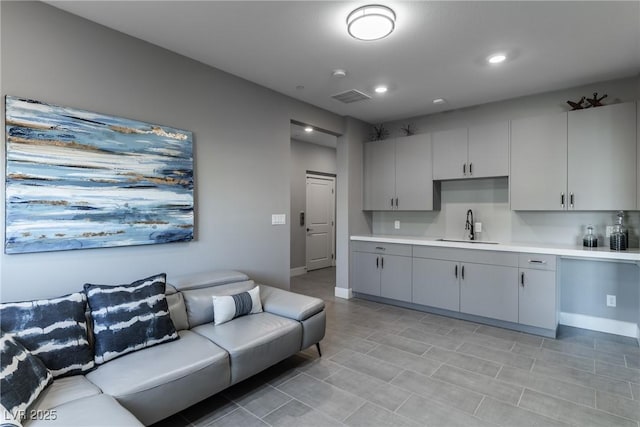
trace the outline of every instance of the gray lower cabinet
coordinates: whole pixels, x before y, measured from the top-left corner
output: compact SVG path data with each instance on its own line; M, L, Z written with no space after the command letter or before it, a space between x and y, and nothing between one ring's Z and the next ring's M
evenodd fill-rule
M460 307L460 283L459 279L460 269L460 263L455 261L440 260L434 259L413 258L412 302L414 303L454 311L459 311Z
M550 271L520 268L519 271L519 296L518 300L519 308L519 323L532 326L548 329L555 329L557 324L556 315L556 271Z
M514 267L468 263L461 264L460 307L460 312L496 319L512 322L518 322L518 294L517 279L518 269Z
M352 257L352 285L353 291L376 296L380 296L380 282L379 255L375 253L357 252L353 252Z
M353 242L352 247L352 288L354 292L407 302L411 302L412 264L411 252L413 248L409 245L385 244L366 242Z

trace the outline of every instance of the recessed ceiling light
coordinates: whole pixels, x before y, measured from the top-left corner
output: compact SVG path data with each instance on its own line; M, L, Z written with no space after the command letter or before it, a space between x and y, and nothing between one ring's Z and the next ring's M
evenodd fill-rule
M305 132L309 132L308 133L313 131L313 128L310 126L308 126L304 128Z
M437 98L432 100L433 104L442 104L446 103L446 100L442 98Z
M491 64L498 64L504 62L507 58L506 54L502 53L495 53L497 54L493 54L488 57L487 56L487 61Z
M381 94L387 92L388 88L385 86L378 86L374 88L375 92Z
M388 36L394 30L395 26L396 16L394 11L386 6L378 5L368 5L357 8L347 16L347 25L348 33L353 37L360 40L369 41L381 39Z
M346 70L342 69L334 69L331 76L341 78L346 76Z

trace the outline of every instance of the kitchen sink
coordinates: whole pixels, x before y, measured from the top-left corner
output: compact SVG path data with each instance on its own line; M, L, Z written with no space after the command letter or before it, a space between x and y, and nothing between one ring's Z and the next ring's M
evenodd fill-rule
M457 239L453 239L439 238L441 239L436 239L437 241L450 242L466 243L479 244L499 244L499 242L492 241L474 240Z

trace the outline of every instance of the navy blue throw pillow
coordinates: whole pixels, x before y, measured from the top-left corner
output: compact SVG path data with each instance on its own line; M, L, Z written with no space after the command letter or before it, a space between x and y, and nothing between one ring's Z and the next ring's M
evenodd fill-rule
M11 335L31 353L41 359L55 377L83 374L94 368L93 353L87 337L87 324L85 315L86 307L86 298L84 293L80 292L52 299L4 303L0 304L0 328Z
M19 421L25 418L26 411L30 404L34 402L41 392L53 381L53 377L41 360L30 353L18 342L11 335L0 330L0 391L0 403L10 414L15 420Z
M101 364L131 352L179 338L178 334L171 319L165 294L166 282L166 274L160 274L125 285L113 286L85 284L84 288L86 293L93 325L96 364Z

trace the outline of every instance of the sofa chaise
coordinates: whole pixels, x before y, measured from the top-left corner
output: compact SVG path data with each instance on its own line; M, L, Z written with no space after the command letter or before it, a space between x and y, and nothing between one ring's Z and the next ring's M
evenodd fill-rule
M263 312L237 317L219 325L214 317L214 298L242 294L256 288L256 284L245 274L235 271L215 271L207 273L176 278L166 284L165 293L169 316L178 335L172 340L121 355L96 366L82 375L63 376L52 381L23 414L23 426L136 426L153 424L233 385L298 352L315 344L320 355L320 342L324 336L326 319L322 300L259 284L259 297Z

